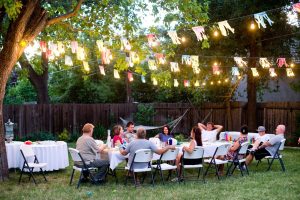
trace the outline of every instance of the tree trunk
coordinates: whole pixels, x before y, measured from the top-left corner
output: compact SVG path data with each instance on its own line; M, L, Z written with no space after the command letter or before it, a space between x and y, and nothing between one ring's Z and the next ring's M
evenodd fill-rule
M250 49L250 58L248 63L247 80L247 96L248 100L247 107L247 117L248 115L247 122L249 130L250 131L255 131L257 127L257 106L257 87L258 77L253 77L252 73L251 68L256 68L257 64L256 57L260 56L261 49L256 40L254 36L252 38Z
M225 130L233 130L232 118L231 107L230 100L228 97L225 102L226 108L227 124L227 129Z
M40 74L36 73L32 66L29 62L25 56L22 56L22 59L20 59L20 63L22 67L23 68L28 69L29 75L29 80L36 90L38 98L37 101L38 104L47 104L49 103L48 84L48 59L46 55L47 54L43 52L42 55L41 60L42 58L42 62L41 66L43 70L42 74Z
M22 54L25 48L26 44L30 43L44 28L47 22L47 15L44 9L40 8L40 2L37 0L33 0L29 1L23 1L23 6L19 15L17 19L10 23L6 36L4 41L3 48L0 53L0 64L1 62L0 71L0 135L0 147L1 165L0 180L4 180L8 178L8 170L6 150L5 143L3 120L3 106L2 106L5 93L5 88L10 74L13 68Z

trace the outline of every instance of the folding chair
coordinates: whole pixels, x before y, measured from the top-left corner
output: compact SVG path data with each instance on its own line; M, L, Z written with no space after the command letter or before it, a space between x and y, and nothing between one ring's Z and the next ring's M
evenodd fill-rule
M279 162L281 166L283 172L285 172L285 166L282 159L282 156L279 151L283 150L284 148L285 143L286 139L282 139L280 143L274 145L277 145L277 148L275 153L274 156L266 156L263 158L267 159L268 163L268 166L267 171L269 171L270 170L272 165L274 161L275 160L279 160ZM260 160L259 160L256 166L262 161Z
M28 170L29 174L29 180L32 178L35 184L37 184L37 183L33 175L33 172L35 168L39 168L42 173L43 177L44 177L45 181L47 181L46 177L42 168L46 167L47 165L47 163L39 163L39 162L33 150L31 145L21 145L20 147L20 151L22 156L24 160L23 166L21 172L19 179L19 183L20 183L23 173L27 171L24 170ZM34 158L33 162L30 162L31 159Z
M151 173L152 184L154 187L154 181L152 169L151 162L153 155L153 151L152 153L151 149L140 149L135 152L133 159L130 166L129 167L127 166L126 165L125 170L128 170L125 181L125 186L127 183L127 181L130 174L130 171L133 175L135 187L137 186L137 179L135 173L148 172L150 171ZM147 167L139 169L135 169L134 167L134 163L146 163L147 165ZM144 181L145 177L145 175L144 175L142 183Z
M155 169L154 176L154 180L157 172L158 171L159 171L161 178L161 179L164 185L164 180L162 171L168 170L169 172L169 174L167 178L168 180L171 176L172 172L175 168L177 177L179 179L178 174L179 176L176 164L176 158L178 154L179 150L177 147L175 150L171 150L171 149L166 152L160 156L160 159L158 160L156 165L152 165L152 169L153 167ZM173 164L170 163L173 162Z
M91 169L92 170L96 171L98 169L93 167L88 167L82 157L80 153L77 149L71 148L69 148L69 151L71 155L72 159L74 162L73 168L71 176L69 185L73 184L72 183L73 178L75 170L80 172L80 176L77 184L77 188L79 188L80 184L84 174L85 174L89 176L92 181L94 177L93 176L91 173ZM79 162L83 163L79 165L77 164L75 164L75 162Z
M231 145L229 144L224 144L219 146L218 146L215 151L212 158L209 159L205 159L204 162L209 164L203 178L206 176L210 167L214 166L216 171L216 176L217 174L218 179L220 179L218 165L225 164L229 163L228 162L228 160L223 160L215 158L218 156L223 156L227 155L228 150Z
M237 153L233 159L234 160L228 160L231 164L228 168L226 175L232 175L236 168L238 165L238 167L240 171L242 176L244 175L242 166L244 165L246 169L247 174L249 175L249 173L247 165L245 163L246 159L245 156L247 152L247 150L250 144L248 143L250 142L243 142L239 148ZM239 159L239 156L243 156L243 158L241 159ZM231 172L230 171L233 165L235 165L234 166Z
M203 159L204 152L204 148L199 146L196 146L191 154L187 152L184 151L181 160L181 169L184 183L185 181L185 169L199 169L198 172L198 178L197 176L198 180L200 175L201 170L203 167L203 160L201 160L201 162L202 163L193 165L189 164L190 165L184 163L186 162L184 161L189 160L197 160Z

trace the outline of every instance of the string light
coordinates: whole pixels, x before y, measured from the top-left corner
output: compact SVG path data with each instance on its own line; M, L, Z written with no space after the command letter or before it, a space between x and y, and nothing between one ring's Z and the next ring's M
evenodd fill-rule
M201 84L204 86L207 84L204 82Z
M250 26L250 30L255 30L256 28L256 24L255 26L254 22L251 22Z
M213 85L214 83L212 80L210 84Z
M182 37L181 40L182 42L186 42L186 38L184 37Z
M219 79L218 84L221 84L221 81Z
M217 37L219 36L219 33L216 29L213 34L216 38Z
M290 66L292 68L296 65L293 63L291 63Z

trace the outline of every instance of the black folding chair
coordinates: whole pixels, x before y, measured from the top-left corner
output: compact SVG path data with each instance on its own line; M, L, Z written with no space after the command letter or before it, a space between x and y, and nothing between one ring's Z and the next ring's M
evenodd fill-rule
M230 144L223 144L219 146L218 146L215 151L213 157L209 159L205 159L204 162L209 164L207 168L203 178L207 175L208 171L211 167L214 167L216 171L215 172L216 176L217 174L218 179L220 179L219 170L219 169L218 165L225 164L229 163L228 162L228 160L225 160L217 159L218 156L223 156L227 155L228 150L230 146Z
M71 155L72 159L74 162L73 168L71 176L69 185L73 184L72 183L73 178L75 170L80 172L80 176L77 185L77 187L78 189L82 180L83 176L89 177L92 181L94 178L91 172L91 171L95 171L98 169L93 167L88 167L88 166L83 159L80 153L77 149L71 148L69 148L69 151ZM75 162L79 162L82 164L75 164Z
M47 163L39 163L39 162L33 150L31 145L21 145L20 148L21 154L24 160L23 166L21 172L19 179L19 184L21 181L21 180L23 173L28 171L29 173L29 180L32 178L35 184L37 184L33 174L35 168L39 168L46 182L47 180L44 173L43 168L47 166ZM33 162L30 162L30 158L31 159L34 158Z
M276 147L276 151L274 155L272 156L265 156L264 159L267 159L268 163L268 166L267 171L269 171L270 170L272 165L274 161L275 160L279 160L279 162L281 166L282 171L285 172L286 169L282 158L283 157L280 153L279 151L283 150L284 148L285 143L286 139L282 139L280 143L274 145L278 145ZM258 165L261 161L260 159L257 164Z
M152 169L151 162L153 155L153 151L152 153L151 149L140 149L135 152L133 159L129 168L127 165L124 170L128 170L125 181L125 186L127 183L128 178L130 174L131 173L132 173L134 180L135 188L137 185L137 178L135 174L136 173L142 173L151 172L152 187L153 185L154 187L154 179ZM147 167L139 169L135 169L134 167L134 163L146 163L147 165ZM145 173L142 181L143 183L146 175Z
M245 156L247 152L247 150L250 144L248 143L250 142L245 142L243 143L242 143L238 150L238 152L234 157L232 160L228 160L229 163L231 163L229 167L228 168L226 175L232 175L236 168L238 167L240 171L242 176L244 175L243 172L243 167L241 166L245 166L246 171L249 176L249 173L247 165L245 163L246 159ZM232 167L233 167L232 171L230 171ZM241 160L239 157L241 157L242 156Z

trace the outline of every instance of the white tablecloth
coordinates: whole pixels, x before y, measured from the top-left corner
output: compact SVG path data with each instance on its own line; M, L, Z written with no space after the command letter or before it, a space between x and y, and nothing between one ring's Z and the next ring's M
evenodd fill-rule
M122 162L129 156L124 156L118 151L120 150L112 149L110 150L108 150L108 154L110 163L110 168L113 170ZM205 143L203 144L204 150L204 157L212 157L217 147L223 144L230 144L230 142L221 141L217 141L213 143ZM182 151L183 146L187 146L190 144L188 143L184 143L180 145L178 145L175 147L180 149L179 152L183 152ZM153 159L151 160L158 160L160 157L161 156L155 153L153 155Z
M44 162L47 163L47 167L43 169L46 171L51 171L56 170L63 169L69 166L68 152L67 143L62 141L56 141L58 142L50 141L44 141L39 144L32 144L33 149L40 163ZM20 150L20 146L24 143L15 141L11 143L6 143L7 158L8 162L8 167L11 168L22 168L24 160L23 159Z

